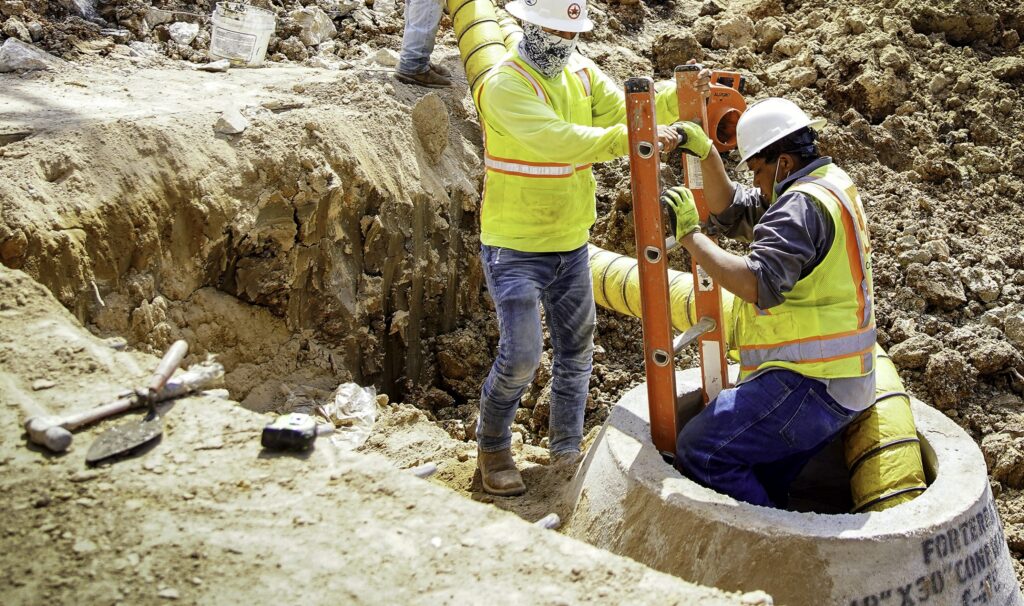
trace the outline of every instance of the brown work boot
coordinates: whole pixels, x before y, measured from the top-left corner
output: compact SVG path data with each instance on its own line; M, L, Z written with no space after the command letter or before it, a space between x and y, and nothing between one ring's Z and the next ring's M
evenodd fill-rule
M431 62L429 64L429 70L433 71L443 77L450 79L452 75L450 70L438 64Z
M567 477L570 477L574 475L583 458L581 451L577 450L569 450L571 451L562 452L551 456L549 465L550 469Z
M441 88L450 87L452 83L450 79L433 70L428 68L425 72L418 74L409 74L396 71L394 76L400 81L409 84L431 88Z
M524 482L512 456L511 449L507 449L490 453L478 450L477 466L480 472L484 491L490 494L498 496L515 496L523 494L526 490Z

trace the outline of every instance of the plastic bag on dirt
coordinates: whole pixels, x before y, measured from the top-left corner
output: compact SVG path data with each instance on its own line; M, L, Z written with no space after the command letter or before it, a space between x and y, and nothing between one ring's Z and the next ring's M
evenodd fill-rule
M354 383L343 383L335 390L333 401L317 406L317 413L335 426L336 428L329 438L334 445L346 450L352 450L364 444L371 432L376 419L376 392L374 387L362 387Z

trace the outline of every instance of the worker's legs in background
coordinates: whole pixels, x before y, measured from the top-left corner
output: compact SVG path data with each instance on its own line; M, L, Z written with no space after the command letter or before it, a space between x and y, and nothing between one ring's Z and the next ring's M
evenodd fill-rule
M396 77L403 82L435 88L450 86L451 82L447 73L443 73L431 68L430 59L435 43L437 31L442 11L441 3L437 0L407 0L405 11L405 26Z
M543 345L540 312L542 289L550 283L558 262L558 256L529 253L483 245L481 249L481 258L488 291L495 305L499 331L498 353L481 391L480 412L477 429L477 441L482 452L494 452L509 448L511 444L511 426L522 395L533 379L539 364Z
M587 245L573 251L561 254L562 263L554 280L544 293L543 300L553 353L552 368L552 382L549 425L549 450L554 460L563 455L570 456L579 452L582 438L584 416L592 368L594 331L596 322L596 313Z
M759 505L777 506L771 495L785 495L789 485L809 459L860 414L843 408L828 394L826 384L780 368L764 373L731 389L723 390L715 400L685 426L677 439L675 466L685 475L701 484L740 500Z

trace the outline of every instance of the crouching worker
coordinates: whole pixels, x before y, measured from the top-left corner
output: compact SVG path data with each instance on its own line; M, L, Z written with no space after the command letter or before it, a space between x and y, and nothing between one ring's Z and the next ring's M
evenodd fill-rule
M726 175L723 162L699 126L689 123L679 125L686 135L681 147L700 158L711 225L726 236L750 242L749 254L740 256L724 251L702 232L692 194L683 187L670 188L661 199L676 212L678 240L718 284L736 295L734 344L741 366L738 385L725 390L683 428L677 439L675 465L683 474L705 486L755 505L785 507L789 486L807 462L875 400L875 330L869 235L862 203L852 179L828 157L820 156L814 139L825 120L812 121L792 101L771 97L751 106L738 121L737 134L740 158L753 173L753 189L734 183Z

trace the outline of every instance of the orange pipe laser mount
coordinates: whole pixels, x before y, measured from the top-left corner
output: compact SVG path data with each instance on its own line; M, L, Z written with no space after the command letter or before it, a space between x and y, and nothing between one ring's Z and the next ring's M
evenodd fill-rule
M703 127L718 149L723 151L735 147L735 125L746 106L739 91L742 81L739 74L722 72L713 73L710 97L708 101L698 90L698 77L702 66L698 64L676 66L675 73L680 120L689 120ZM722 299L720 287L694 259L692 266L696 313L706 332L690 335L697 338L705 405L730 385L726 360L727 345L722 324ZM685 186L692 190L701 223L706 225L710 213L704 196L703 179L699 158L684 153L682 164ZM721 84L723 79L735 84L735 88Z

